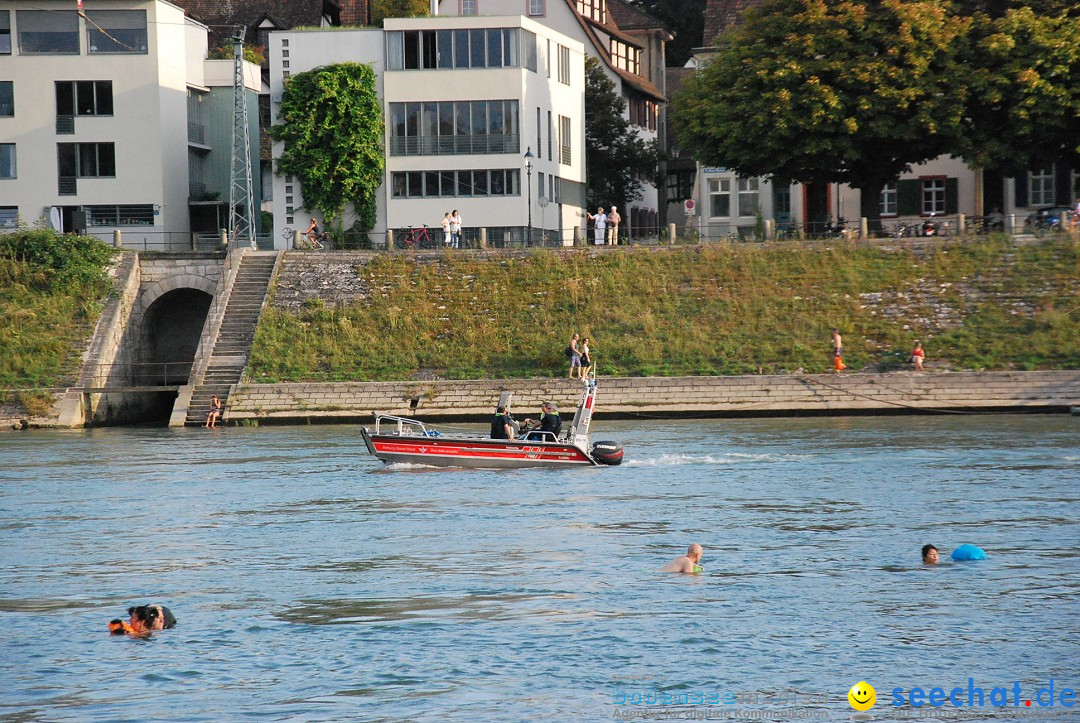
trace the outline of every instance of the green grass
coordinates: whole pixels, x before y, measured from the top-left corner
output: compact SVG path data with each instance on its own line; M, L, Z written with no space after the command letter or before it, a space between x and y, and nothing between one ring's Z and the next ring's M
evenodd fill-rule
M26 230L0 236L0 350L0 389L25 389L67 386L78 367L80 354L93 328L110 287L105 269L112 256L112 250L95 239L64 236L43 230Z
M1038 246L1015 247L1000 239L947 246L924 259L907 253L841 246L773 248L698 246L622 249L615 253L537 251L526 256L480 260L448 254L437 261L416 261L403 255L377 257L359 270L374 291L369 302L335 310L316 302L297 315L268 309L257 330L249 373L253 382L413 379L419 372L451 379L554 376L566 375L565 346L572 330L591 338L599 375L714 375L828 370L831 327L838 326L845 338L845 361L850 368L890 368L906 357L915 338L923 339L930 369L1035 369L1080 367L1080 246L1065 239ZM878 305L859 295L877 293L887 299ZM945 307L953 321L941 321L936 313Z

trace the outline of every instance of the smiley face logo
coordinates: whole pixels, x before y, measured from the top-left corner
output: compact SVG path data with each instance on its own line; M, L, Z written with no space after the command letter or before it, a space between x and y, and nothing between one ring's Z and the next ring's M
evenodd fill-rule
M876 693L875 689L864 681L859 681L848 691L848 699L851 706L858 711L866 711L873 707L876 701Z

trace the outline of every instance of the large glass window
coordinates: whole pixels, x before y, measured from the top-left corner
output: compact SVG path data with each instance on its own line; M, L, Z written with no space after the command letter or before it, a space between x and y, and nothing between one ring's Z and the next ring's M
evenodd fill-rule
M0 81L0 117L10 117L14 116L14 104L13 81Z
M520 175L517 169L483 169L477 170L401 172L392 172L391 177L392 197L399 198L497 196L520 195Z
M87 225L91 227L112 226L152 226L154 222L153 208L152 204L130 204L128 205L102 205L86 206L87 218Z
M14 143L0 143L0 179L11 179L16 178L16 147Z
M88 116L113 116L113 100L112 81L57 81L56 86L57 116L71 115Z
M941 178L933 179L921 179L922 189L922 201L921 214L943 214L945 211L945 179Z
M1048 206L1053 205L1054 201L1055 177L1053 167L1031 172L1029 175L1030 182L1029 191L1029 202L1031 206Z
M455 101L416 103L391 103L389 109L390 155L413 155L515 153L519 151L518 100L494 100L490 101Z
M727 178L718 179L714 178L708 180L710 208L709 209L711 218L729 218L731 215L731 180Z
M0 55L7 55L11 54L10 12L7 10L0 10Z
M143 54L147 53L147 31L146 14L144 10L85 10L89 53L126 53Z
M759 178L754 178L742 178L738 179L738 204L740 216L755 216L759 207Z
M58 161L59 175L63 177L115 177L115 147L113 143L58 143Z
M536 37L534 33L518 28L494 28L467 30L429 30L395 31L386 33L387 70L400 70L502 67L520 67L522 47L524 43L524 63L530 69L536 71Z
M40 10L17 10L16 18L18 30L19 51L23 54L80 54L79 36L79 19L77 11L55 10L46 11Z

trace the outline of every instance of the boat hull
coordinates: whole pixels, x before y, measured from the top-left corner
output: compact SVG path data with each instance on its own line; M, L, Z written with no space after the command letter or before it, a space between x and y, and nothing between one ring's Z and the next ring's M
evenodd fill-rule
M403 463L445 467L484 468L505 469L535 467L547 467L562 468L576 466L594 466L599 464L581 449L572 444L521 440L500 440L481 438L449 437L428 437L412 435L376 434L362 427L362 435L370 453L385 463Z

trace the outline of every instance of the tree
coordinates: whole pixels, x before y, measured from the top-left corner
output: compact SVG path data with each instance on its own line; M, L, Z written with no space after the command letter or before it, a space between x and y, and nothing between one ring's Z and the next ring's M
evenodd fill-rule
M938 0L771 0L743 14L742 21L722 36L716 53L674 99L672 114L679 143L704 164L730 167L743 176L772 176L780 182L843 182L862 190L862 214L879 228L881 188L914 165L958 147L967 93L951 47L961 39L968 21L948 14Z
M631 0L631 4L645 11L660 21L673 35L674 39L666 44L665 57L667 67L683 67L692 55L693 49L703 46L704 20L707 0Z
M979 14L973 20L969 41L962 46L962 56L971 90L966 118L967 131L961 153L966 161L978 168L991 168L1015 175L1059 161L1066 161L1073 168L1080 168L1080 20L1061 14L1053 16L1039 15L1027 7L1007 11L1000 17L992 18Z
M370 7L372 25L382 28L384 19L389 18L416 17L423 17L428 15L430 11L430 4L428 0L373 0Z
M286 80L279 113L283 123L270 129L272 137L286 145L277 163L277 175L291 174L297 177L301 185L306 209L319 211L328 223L342 213L347 202L352 202L364 231L373 228L376 220L376 191L382 182L385 165L381 104L375 90L375 74L370 66L356 63L342 63L295 74Z
M628 202L639 198L646 181L657 183L663 154L657 141L642 139L624 116L626 103L595 58L587 58L586 66L585 106L587 110L585 137L587 208L615 204L625 209Z

